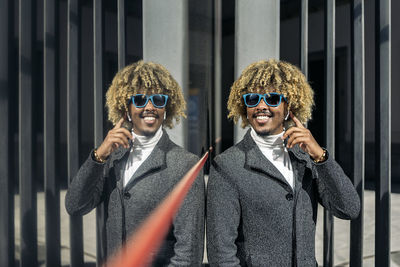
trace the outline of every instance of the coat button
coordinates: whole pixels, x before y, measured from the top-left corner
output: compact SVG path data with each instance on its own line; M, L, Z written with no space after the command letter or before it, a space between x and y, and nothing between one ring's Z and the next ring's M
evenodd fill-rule
M130 199L131 195L129 192L125 192L124 195L124 199L126 200Z
M286 199L289 201L293 200L293 194L292 193L288 193L286 196Z

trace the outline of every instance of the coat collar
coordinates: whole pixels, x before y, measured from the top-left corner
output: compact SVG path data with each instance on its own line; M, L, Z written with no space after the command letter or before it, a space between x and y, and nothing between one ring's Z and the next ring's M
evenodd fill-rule
M264 156L259 148L253 139L250 134L250 129L249 129L243 139L238 145L245 153L245 168L249 169L253 171L260 172L272 177L278 181L286 190L291 191L291 187L278 169ZM308 155L297 146L288 149L289 154L294 171L295 180L295 184L302 179L304 172L306 166L311 168L311 164Z
M148 174L166 167L166 154L169 149L170 141L169 137L165 130L163 130L163 134L161 138L154 148L149 156L139 167L134 174L132 178L126 186L125 190L129 190L140 178ZM121 147L116 150L111 159L111 166L114 166L114 170L117 182L118 187L122 189L123 185L123 181L122 177L124 176L126 162L129 156L130 148L126 149Z

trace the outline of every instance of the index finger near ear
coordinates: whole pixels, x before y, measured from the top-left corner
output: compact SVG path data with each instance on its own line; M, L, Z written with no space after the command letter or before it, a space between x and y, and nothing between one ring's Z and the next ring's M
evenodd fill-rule
M114 128L115 129L121 128L123 121L124 123L124 118L121 118L117 123Z
M294 116L292 112L290 112L290 115L292 119L295 123L297 127L301 128L305 128L303 124L301 123L299 119L296 119L298 118Z

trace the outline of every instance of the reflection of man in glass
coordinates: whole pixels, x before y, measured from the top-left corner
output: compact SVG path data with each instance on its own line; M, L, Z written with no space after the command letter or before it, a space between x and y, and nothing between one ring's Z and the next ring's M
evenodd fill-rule
M360 205L358 196L351 182L337 163L316 141L309 130L303 126L310 118L313 102L313 92L303 75L297 67L282 61L269 60L253 63L247 67L232 87L228 102L229 116L236 122L242 117L242 127L250 124L251 128L238 144L216 157L212 165L208 184L207 207L207 235L208 259L212 266L316 266L314 244L318 201L338 218L351 219L358 217Z
M158 64L140 61L126 67L117 73L106 95L110 121L116 126L108 132L103 142L98 148L93 150L72 181L66 196L66 209L72 215L85 215L101 203L105 203L105 222L107 255L114 253L138 226L171 190L174 186L197 161L197 157L173 143L161 125L172 127L172 120L184 116L185 102L179 85L165 68ZM198 266L202 263L204 222L204 181L200 176L193 185L172 224L171 228L154 261L154 266Z

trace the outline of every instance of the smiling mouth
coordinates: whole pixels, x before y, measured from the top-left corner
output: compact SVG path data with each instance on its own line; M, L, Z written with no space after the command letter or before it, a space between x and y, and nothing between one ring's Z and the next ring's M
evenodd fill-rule
M150 112L143 112L140 116L143 121L147 124L151 124L155 123L156 119L158 119L158 115L154 113Z
M266 123L270 118L271 117L265 116L257 116L256 119L257 122L260 123Z
M256 116L257 119L262 120L266 120L270 117L268 116Z
M155 122L156 118L154 117L145 116L144 118L143 116L143 120L146 122L150 123Z
M253 116L259 124L260 123L264 123L266 122L272 117L271 114L263 113L257 113L259 114L254 114L254 116Z

